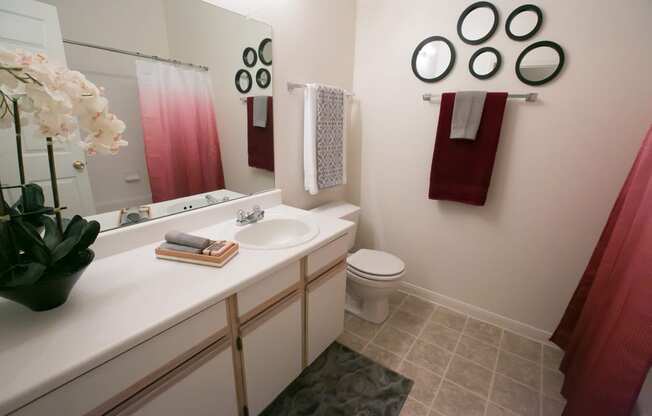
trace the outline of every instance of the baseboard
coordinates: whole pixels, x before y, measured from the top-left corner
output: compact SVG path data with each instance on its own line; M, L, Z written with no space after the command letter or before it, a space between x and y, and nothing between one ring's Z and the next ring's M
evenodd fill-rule
M435 292L407 282L402 282L400 290L404 292L433 302L451 309L468 315L476 319L496 325L522 335L544 343L549 344L549 339L552 334L549 332L495 313L450 297Z

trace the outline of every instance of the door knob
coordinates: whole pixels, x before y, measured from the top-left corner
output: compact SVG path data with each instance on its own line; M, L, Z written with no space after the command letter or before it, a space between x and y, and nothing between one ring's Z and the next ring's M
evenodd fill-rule
M80 160L75 160L72 165L75 169L80 171L84 170L86 166L85 162L84 162Z

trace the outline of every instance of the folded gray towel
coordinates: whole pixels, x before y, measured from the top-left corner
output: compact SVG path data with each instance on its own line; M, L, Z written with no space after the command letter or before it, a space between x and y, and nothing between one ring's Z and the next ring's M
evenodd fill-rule
M265 96L255 96L253 99L253 126L258 127L267 128L268 99L269 97Z
M195 248L183 245L173 244L169 243L165 242L167 243L162 243L159 247L159 248L167 250L183 252L188 253L198 254L202 254L202 249Z
M165 234L165 239L168 243L180 245L194 248L202 250L212 244L212 240L177 231L170 231Z
M484 104L486 96L486 91L461 91L456 93L453 111L450 139L466 139L475 140L478 129L480 125L482 115L484 108Z

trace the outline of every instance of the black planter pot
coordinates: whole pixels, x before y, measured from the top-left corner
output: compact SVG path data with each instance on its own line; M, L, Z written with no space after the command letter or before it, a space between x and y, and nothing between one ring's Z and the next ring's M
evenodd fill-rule
M72 270L55 270L49 272L47 277L38 281L34 284L14 287L0 287L0 296L20 304L34 311L45 311L53 309L64 304L67 300L72 289L94 257L94 251L88 250L89 255L84 263L79 265Z

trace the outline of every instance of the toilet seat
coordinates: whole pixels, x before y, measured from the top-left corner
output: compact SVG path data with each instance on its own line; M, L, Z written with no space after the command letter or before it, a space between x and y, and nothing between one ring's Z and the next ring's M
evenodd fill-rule
M358 277L371 280L380 281L388 281L400 279L405 271L405 265L403 261L392 254L377 250L361 249L347 258L347 270Z

